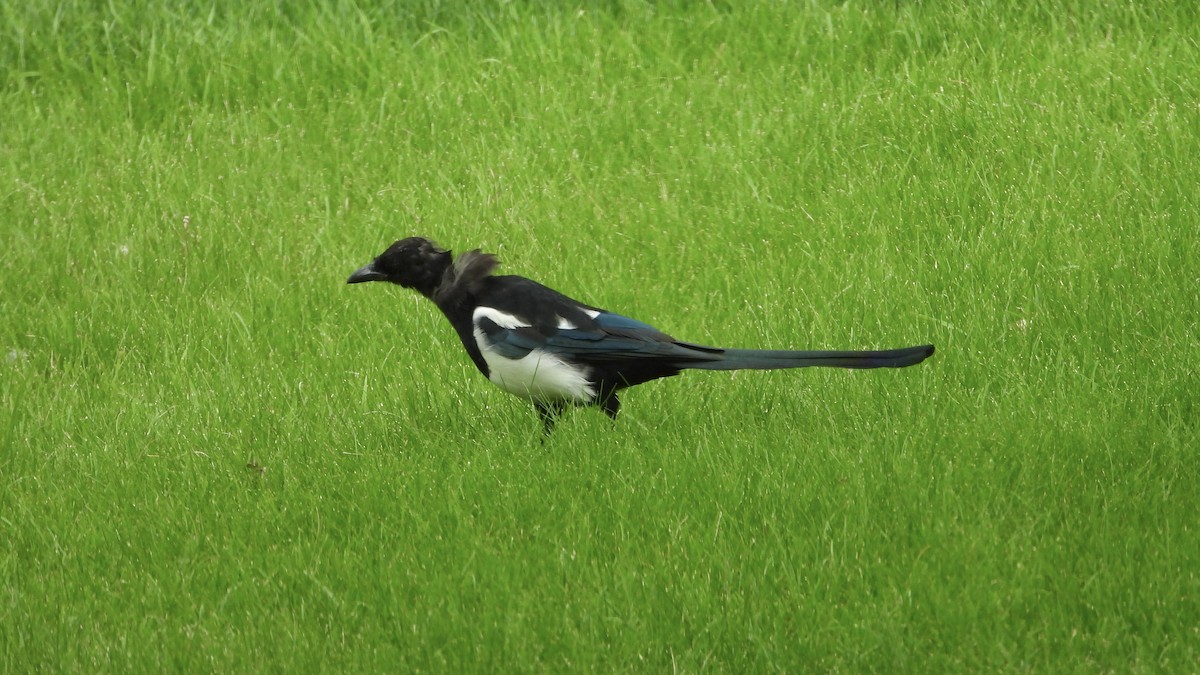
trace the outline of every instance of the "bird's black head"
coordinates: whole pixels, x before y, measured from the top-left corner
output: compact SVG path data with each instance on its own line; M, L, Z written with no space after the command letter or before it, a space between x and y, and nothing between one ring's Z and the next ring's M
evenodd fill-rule
M386 281L416 290L429 298L441 282L447 268L451 265L452 255L450 251L441 248L431 241L420 237L410 237L396 242L371 262L355 271L346 281L351 284L372 281Z

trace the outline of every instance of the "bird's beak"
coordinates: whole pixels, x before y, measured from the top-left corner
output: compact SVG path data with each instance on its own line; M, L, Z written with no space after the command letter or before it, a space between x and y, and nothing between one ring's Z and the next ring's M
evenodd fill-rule
M358 269L350 275L347 281L348 284L360 283L374 281L386 280L386 275L376 270L374 266L374 261Z

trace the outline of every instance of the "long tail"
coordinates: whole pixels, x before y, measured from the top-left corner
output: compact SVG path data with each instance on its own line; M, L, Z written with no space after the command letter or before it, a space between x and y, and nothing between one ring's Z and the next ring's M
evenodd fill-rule
M885 368L897 368L915 365L930 357L935 351L933 345L923 345L898 349L875 351L809 351L730 349L717 349L687 344L680 344L685 347L705 353L705 358L692 361L680 362L679 367L689 369L727 370L754 369L760 370L811 367L834 367L858 369Z

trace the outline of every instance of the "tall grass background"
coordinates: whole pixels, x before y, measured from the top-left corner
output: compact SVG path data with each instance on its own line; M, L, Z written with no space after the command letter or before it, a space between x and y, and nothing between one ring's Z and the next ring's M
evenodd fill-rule
M443 2L111 3L37 1L0 7L0 670L90 671L215 670L479 671L1193 671L1200 665L1197 414L1200 73L1196 10L1188 3L486 3L468 7ZM939 354L916 369L865 372L695 373L631 390L616 425L594 411L575 411L545 443L532 409L479 378L437 310L402 288L344 286L348 272L409 233L499 253L507 269L696 342L728 346L868 348L935 342Z

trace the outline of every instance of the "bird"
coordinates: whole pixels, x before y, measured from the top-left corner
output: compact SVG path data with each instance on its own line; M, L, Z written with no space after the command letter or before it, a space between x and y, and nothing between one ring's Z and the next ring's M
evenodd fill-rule
M615 421L621 406L619 393L626 388L689 370L770 370L819 366L860 369L908 367L923 362L935 352L932 344L876 351L832 351L717 348L681 341L643 322L571 298L523 276L494 274L500 263L498 256L475 249L456 255L426 238L413 236L396 241L382 253L352 273L346 283L387 282L412 290L431 300L447 318L477 369L499 388L533 403L548 437L561 414L569 407L596 406Z

